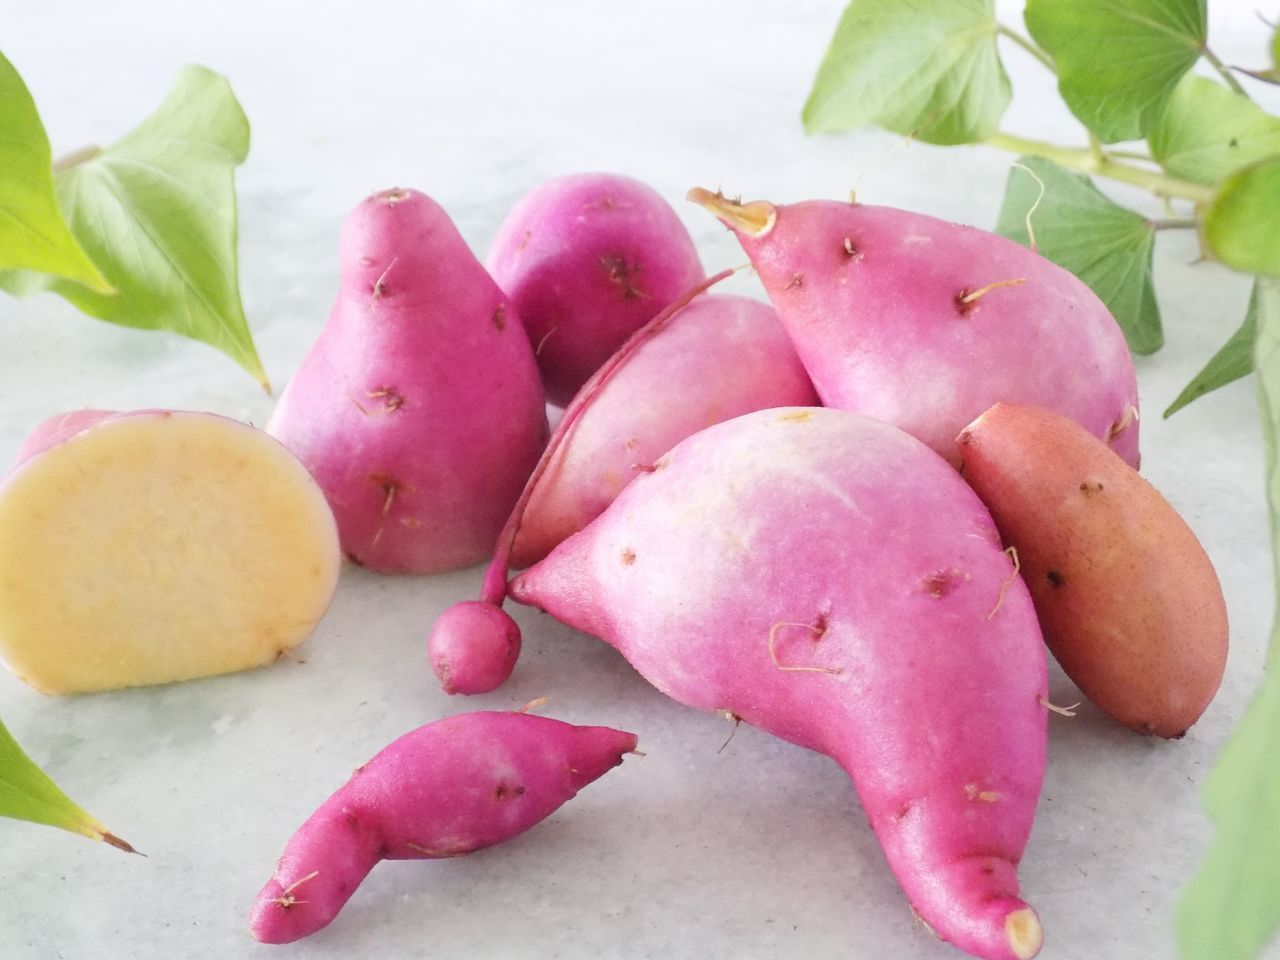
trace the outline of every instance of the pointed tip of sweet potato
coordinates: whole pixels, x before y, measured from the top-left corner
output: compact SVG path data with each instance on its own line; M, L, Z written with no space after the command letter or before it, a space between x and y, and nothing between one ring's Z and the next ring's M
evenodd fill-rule
M702 206L714 214L725 224L740 234L753 238L761 238L770 232L777 219L777 207L770 202L761 200L744 203L737 199L730 199L720 191L712 192L700 187L694 187L685 195L687 199Z

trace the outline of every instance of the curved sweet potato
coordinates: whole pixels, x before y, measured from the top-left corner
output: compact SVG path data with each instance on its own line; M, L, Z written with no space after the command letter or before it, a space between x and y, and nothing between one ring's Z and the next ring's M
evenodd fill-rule
M916 910L941 937L990 960L1024 960L1040 949L1040 922L1020 897L1016 869L1028 836L1045 767L1047 661L1029 595L1003 552L991 516L954 470L927 447L891 426L843 411L793 408L752 413L694 434L625 488L604 514L512 581L511 595L613 645L656 687L684 704L729 712L782 738L831 756L850 774L891 867Z

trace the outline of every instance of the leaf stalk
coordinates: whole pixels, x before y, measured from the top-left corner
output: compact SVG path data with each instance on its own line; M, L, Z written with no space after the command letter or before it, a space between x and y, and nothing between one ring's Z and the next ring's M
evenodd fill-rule
M1198 227L1198 221L1192 217L1185 218L1170 218L1149 220L1148 222L1151 228L1156 231L1174 229L1192 229Z
M1007 38L1030 54L1049 70L1053 74L1057 74L1056 66L1048 53L1043 50L1029 39L1004 24L997 24L997 34Z
M1089 131L1088 135L1089 147L1089 151L1093 165L1093 172L1097 172L1105 162L1107 158L1104 154L1102 146L1096 135Z
M102 147L95 145L87 145L56 159L53 164L53 170L55 174L64 172L80 165L96 157L102 153Z
M1249 99L1249 95L1231 71L1213 52L1206 44L1201 51L1204 58L1216 71L1233 91Z
M988 145L1017 153L1042 157L1070 169L1141 187L1157 195L1188 200L1197 203L1206 203L1213 199L1215 191L1211 187L1128 164L1104 154L1099 159L1090 148L1070 148L1000 132L982 141Z

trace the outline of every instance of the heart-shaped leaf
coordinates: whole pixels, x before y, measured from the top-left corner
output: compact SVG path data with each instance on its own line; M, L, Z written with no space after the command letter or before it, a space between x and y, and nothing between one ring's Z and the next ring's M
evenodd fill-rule
M996 232L1032 247L1042 255L1075 274L1096 292L1120 325L1133 352L1152 353L1163 345L1161 318L1152 283L1152 261L1155 231L1145 217L1117 205L1098 190L1087 177L1072 173L1043 158L1023 157L1010 171Z
M845 9L802 113L807 132L840 132L872 123L932 144L974 143L994 134L1011 97L1011 87L996 50L997 25L993 0L853 0Z
M1171 175L1213 185L1244 166L1280 154L1280 120L1267 113L1250 100L1220 84L1199 76L1189 75L1182 80L1157 120L1148 138L1152 155Z
M1204 215L1202 222L1202 237L1209 250L1223 263L1240 271L1280 277L1280 157L1273 157L1240 170L1225 180Z
M1205 0L1028 0L1024 20L1035 41L1051 55L1059 70L1059 91L1072 112L1105 143L1145 137L1180 79L1201 55L1207 32Z
M111 286L94 265L68 228L59 209L55 188L50 144L32 98L17 71L4 56L0 54L0 268L23 268L57 276L104 294L111 292Z
M23 271L0 272L0 287L22 296L39 290L53 290L93 317L132 327L169 330L209 344L228 354L266 386L266 379L243 312L238 285L234 168L244 160L249 146L249 124L226 79L208 70L187 66L161 107L114 146L88 155L56 176L57 193L72 230L117 292L109 297L49 276Z

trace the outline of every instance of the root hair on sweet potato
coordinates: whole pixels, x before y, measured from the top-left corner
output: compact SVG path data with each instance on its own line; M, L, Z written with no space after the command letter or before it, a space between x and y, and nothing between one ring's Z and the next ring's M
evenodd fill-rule
M1048 710L1061 716L1070 718L1076 716L1075 710L1081 705L1080 701L1065 707L1054 704L1042 696L1038 698L1038 702Z
M1009 587L1020 575L1020 561L1016 547L1010 546L1003 551L1011 560L1013 568L1009 576L1001 583L995 604L987 617L988 621L993 619L1003 604L1006 593Z
M837 667L783 664L779 660L776 648L776 637L779 630L785 627L796 627L808 630L812 632L815 645L825 635L827 627L826 615L820 615L819 622L814 624L782 621L774 623L770 628L768 636L768 651L774 666L780 671L793 672L812 672L833 675L839 675L843 673L843 668Z
M1046 193L1046 186L1042 178L1029 167L1022 163L1015 161L1010 166L1021 170L1033 178L1040 188L1037 198L1025 214L1024 221L1028 236L1028 246L1034 252L1038 252L1038 246L1032 221L1033 216L1043 200Z

